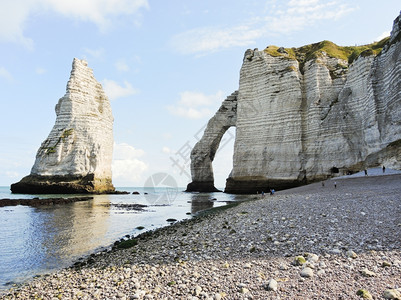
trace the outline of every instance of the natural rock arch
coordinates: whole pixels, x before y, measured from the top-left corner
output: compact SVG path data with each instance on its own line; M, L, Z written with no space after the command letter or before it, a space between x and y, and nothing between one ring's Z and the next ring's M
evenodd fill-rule
M200 192L213 192L218 191L214 185L214 179L212 163L221 141L222 137L229 128L236 125L237 113L237 99L238 91L236 91L225 99L217 112L209 121L202 137L194 147L191 153L191 168L192 182L188 184L186 192L191 192L195 191Z

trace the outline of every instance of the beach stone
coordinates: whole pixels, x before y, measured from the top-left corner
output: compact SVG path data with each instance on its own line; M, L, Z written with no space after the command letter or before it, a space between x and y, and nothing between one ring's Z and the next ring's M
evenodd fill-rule
M371 296L370 292L365 289L361 289L357 291L357 295L364 299L373 299L372 294Z
M194 290L193 295L199 296L202 290L203 289L199 286L196 286Z
M388 289L383 293L383 297L386 299L392 299L401 300L401 291L396 289Z
M319 256L315 254L311 253L307 253L306 256L307 261L311 262L312 263L317 263L319 259Z
M335 249L331 249L330 253L335 254L341 254L341 250L337 249L339 248L333 248Z
M382 267L391 267L392 266L391 262L387 261L383 261L382 263Z
M366 268L362 269L360 272L363 276L368 277L374 277L376 276L376 272L375 274L373 271L371 271Z
M354 251L350 250L349 249L346 253L346 256L353 259L356 259L358 256Z
M248 269L252 268L252 264L248 263L246 263L245 265L244 263L244 268Z
M318 270L317 273L318 276L322 276L326 274L326 271L322 269L320 270Z
M214 300L219 300L223 299L222 295L220 293L216 293L214 296Z
M307 267L303 269L302 270L300 273L301 277L308 278L314 277L313 276L314 274L313 270L309 267Z
M302 256L296 256L294 259L294 265L299 266L301 266L306 263L306 259Z
M277 281L274 279L270 279L265 286L265 289L269 291L277 291L278 285Z

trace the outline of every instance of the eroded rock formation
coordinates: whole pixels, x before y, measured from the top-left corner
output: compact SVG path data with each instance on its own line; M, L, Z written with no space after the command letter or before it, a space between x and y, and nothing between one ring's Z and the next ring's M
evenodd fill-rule
M219 191L214 187L214 180L212 163L221 140L225 132L231 127L236 125L237 105L237 98L238 92L236 91L226 98L223 102L216 114L212 117L208 123L203 136L199 142L194 147L191 153L191 166L192 182L187 187L188 192L194 191L209 192Z
M327 41L298 48L285 49L272 46L261 51L247 49L240 73L240 81L237 99L236 136L234 148L233 169L227 181L225 192L233 193L250 193L287 188L344 174L383 164L387 167L401 169L401 16L395 20L390 38L370 45L355 47L340 47ZM210 179L214 176L202 177L209 162L195 164L194 161L201 161L194 148L192 159L192 178ZM199 144L208 145L202 139ZM208 153L206 148L200 153ZM204 139L209 138L205 131Z
M12 192L18 193L106 193L114 191L111 176L111 169L113 145L113 118L110 103L102 88L101 84L94 78L92 69L87 66L87 62L74 58L71 73L67 86L65 95L58 102L55 108L57 117L55 124L48 137L41 145L37 153L35 162L30 174L17 183L11 185Z

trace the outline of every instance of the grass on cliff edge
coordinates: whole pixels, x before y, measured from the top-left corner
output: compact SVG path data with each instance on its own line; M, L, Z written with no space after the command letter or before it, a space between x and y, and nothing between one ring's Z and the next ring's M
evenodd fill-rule
M363 56L378 55L381 51L383 47L388 41L390 37L387 37L377 42L365 45L357 46L339 46L334 43L330 41L325 40L318 43L311 44L307 45L297 48L285 48L285 50L288 54L278 52L279 47L275 46L268 46L264 51L272 56L282 56L297 60L301 63L305 63L305 62L322 56L324 51L329 57L338 58L346 61L350 64L357 58L362 55Z

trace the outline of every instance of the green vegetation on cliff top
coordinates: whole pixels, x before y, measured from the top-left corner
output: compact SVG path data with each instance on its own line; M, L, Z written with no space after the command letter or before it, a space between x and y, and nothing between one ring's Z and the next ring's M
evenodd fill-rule
M277 51L280 48L276 46L268 46L264 51L272 56L282 56L297 60L302 64L312 59L315 59L322 56L324 51L329 57L338 58L347 61L350 65L354 60L360 56L365 56L378 55L381 51L383 47L388 41L390 37L387 37L378 42L373 43L365 45L357 46L339 46L331 42L326 40L321 42L303 46L298 48L287 48L283 49L288 53L281 53Z

